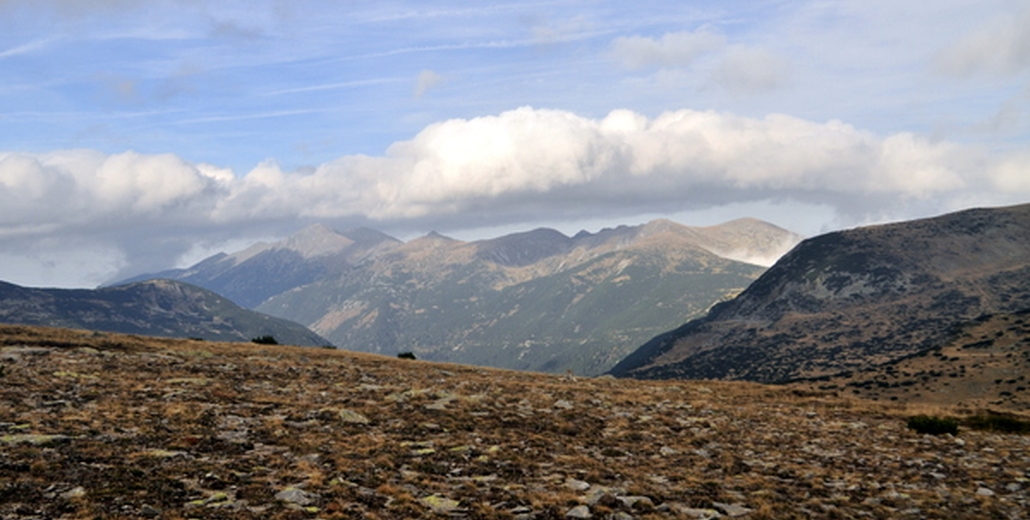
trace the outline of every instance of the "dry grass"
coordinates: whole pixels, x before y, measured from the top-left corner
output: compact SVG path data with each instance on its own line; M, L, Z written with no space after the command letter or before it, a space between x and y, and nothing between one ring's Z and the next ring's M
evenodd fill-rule
M844 398L813 389L720 382L664 382L577 378L428 363L321 349L169 340L0 325L0 518L407 518L457 516L472 518L562 518L576 505L587 505L594 518L688 518L735 504L750 510L746 518L1020 518L1027 509L1030 437L961 429L958 438L919 436L904 426L913 413L956 413L952 408Z

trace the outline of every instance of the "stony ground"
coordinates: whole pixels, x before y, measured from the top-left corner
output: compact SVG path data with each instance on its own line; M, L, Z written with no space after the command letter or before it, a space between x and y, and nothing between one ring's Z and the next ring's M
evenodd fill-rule
M520 373L386 358L320 349L165 340L0 325L0 518L404 518L445 517L542 519L551 518L1026 518L1030 491L1030 436L961 429L957 437L920 435L906 427L906 417L918 411L895 404L850 400L793 388L709 382L647 382Z

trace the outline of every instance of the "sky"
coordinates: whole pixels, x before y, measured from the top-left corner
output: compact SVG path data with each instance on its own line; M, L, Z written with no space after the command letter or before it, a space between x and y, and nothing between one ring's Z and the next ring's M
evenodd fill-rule
M341 230L365 225L407 240L433 230L465 240L544 226L574 232L665 217L690 225L709 225L749 215L808 236L860 225L925 217L967 208L1030 202L1030 0L549 1L493 2L278 0L0 0L0 280L29 286L90 287L132 275L191 264L218 251L236 251L258 240L278 239L317 221Z

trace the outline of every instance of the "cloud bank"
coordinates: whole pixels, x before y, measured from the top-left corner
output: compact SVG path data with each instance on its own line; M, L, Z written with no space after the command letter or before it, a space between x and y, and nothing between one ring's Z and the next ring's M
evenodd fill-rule
M678 110L652 118L627 110L616 110L597 120L569 112L525 107L486 117L449 120L429 125L410 140L393 143L381 156L348 155L315 167L286 171L270 160L241 175L217 166L193 163L172 154L148 155L130 152L109 155L83 149L40 154L0 153L0 243L10 248L65 236L92 240L120 250L124 273L166 267L201 239L226 239L248 234L290 231L302 220L366 224L388 229L456 229L517 223L627 216L689 210L750 201L789 200L834 208L844 223L860 223L885 216L906 218L905 207L942 212L967 204L998 204L1030 199L1025 173L1030 167L1027 153L996 157L972 146L929 140L907 132L881 136L836 121L814 122L783 115L750 118L710 111Z

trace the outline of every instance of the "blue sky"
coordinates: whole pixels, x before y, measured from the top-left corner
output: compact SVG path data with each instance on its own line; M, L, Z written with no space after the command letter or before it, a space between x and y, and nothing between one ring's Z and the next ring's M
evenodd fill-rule
M882 221L929 216L962 208L1030 202L1030 1L980 1L517 2L149 1L0 0L0 266L0 279L31 285L90 286L121 276L197 261L206 254L288 234L315 221L342 228L365 224L406 238L436 230L466 239L541 225L569 232L666 216L687 224L708 224L743 216L756 216L804 234Z

